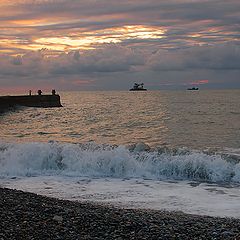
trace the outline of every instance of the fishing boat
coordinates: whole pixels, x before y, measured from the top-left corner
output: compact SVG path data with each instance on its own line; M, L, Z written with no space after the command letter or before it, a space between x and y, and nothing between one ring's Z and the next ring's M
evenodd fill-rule
M146 87L145 89L144 87L144 83L139 83L141 84L135 83L134 84L133 88L129 89L129 91L147 91Z
M199 88L195 87L191 87L193 88L189 88L186 90L199 90Z

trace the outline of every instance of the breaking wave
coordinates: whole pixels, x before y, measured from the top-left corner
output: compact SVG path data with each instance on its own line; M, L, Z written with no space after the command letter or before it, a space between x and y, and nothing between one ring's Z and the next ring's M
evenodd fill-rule
M48 143L0 143L0 177L48 175L80 176L95 177L102 178L102 177L125 178L141 178L159 180L167 179L186 180L193 180L217 182L231 182L240 183L240 164L238 155L221 154L210 151L192 151L185 149L170 149L163 147L155 149L151 149L146 145L141 143L130 146L119 146L101 145L91 142L83 144L65 144L52 141Z

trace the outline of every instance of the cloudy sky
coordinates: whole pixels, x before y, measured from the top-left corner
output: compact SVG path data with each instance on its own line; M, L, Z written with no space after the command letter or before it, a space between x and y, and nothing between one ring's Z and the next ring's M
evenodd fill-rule
M199 86L203 88L240 88L240 0L110 0L0 0L0 91L25 91L30 89L85 90L128 90L134 82L144 82L147 89L184 89L190 86Z

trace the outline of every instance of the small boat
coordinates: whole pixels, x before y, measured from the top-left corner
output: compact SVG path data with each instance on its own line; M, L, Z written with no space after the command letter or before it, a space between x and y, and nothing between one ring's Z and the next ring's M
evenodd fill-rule
M129 89L129 91L146 91L148 90L143 87L144 85L144 83L138 84L139 83L134 83L134 84L133 88Z
M191 87L193 88L189 88L186 90L199 90L199 88L195 87Z

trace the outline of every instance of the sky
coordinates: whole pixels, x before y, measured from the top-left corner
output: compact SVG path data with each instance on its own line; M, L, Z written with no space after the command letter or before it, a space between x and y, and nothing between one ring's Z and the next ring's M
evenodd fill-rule
M17 92L40 89L47 90L55 89L60 91L81 90L128 90L136 82L143 82L149 90L174 89L185 89L191 86L197 86L204 89L240 88L240 0L234 0L113 0L0 0L0 92Z

